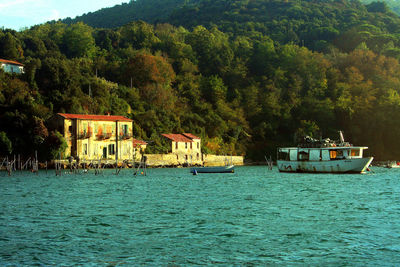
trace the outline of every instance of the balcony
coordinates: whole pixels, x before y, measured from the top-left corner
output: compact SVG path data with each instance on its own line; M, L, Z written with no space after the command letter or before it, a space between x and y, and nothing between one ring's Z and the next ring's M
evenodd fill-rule
M128 133L122 133L119 138L121 140L125 140L129 139L133 137L132 134Z
M110 139L112 135L112 133L98 133L96 136L97 140L103 140Z
M91 137L92 137L93 133L91 131L87 132L85 131L80 133L79 133L77 137L79 138L77 139L87 139Z

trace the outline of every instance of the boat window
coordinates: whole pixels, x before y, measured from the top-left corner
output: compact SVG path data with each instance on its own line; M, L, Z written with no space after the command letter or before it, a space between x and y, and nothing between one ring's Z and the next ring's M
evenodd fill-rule
M279 151L278 154L278 160L289 160L289 155L288 151Z
M330 150L330 159L336 159L337 157L337 151L335 150Z
M297 161L298 159L297 153L297 149L291 149L293 150L288 150L290 151L289 154L290 154L289 157L291 161Z
M317 149L312 149L314 150L310 150L309 159L309 160L314 161L320 161L321 159L321 150Z
M330 155L329 150L322 150L321 154L323 162L324 161L330 160Z
M298 156L298 160L300 161L304 161L309 160L309 150L306 151L302 150L304 151L299 151Z
M360 156L360 150L356 149L352 149L351 151L351 155L352 157L359 156Z

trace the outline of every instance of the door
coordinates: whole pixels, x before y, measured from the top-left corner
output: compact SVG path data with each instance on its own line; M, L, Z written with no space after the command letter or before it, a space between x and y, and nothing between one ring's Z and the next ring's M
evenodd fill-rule
M104 147L103 150L103 158L107 158L107 147Z

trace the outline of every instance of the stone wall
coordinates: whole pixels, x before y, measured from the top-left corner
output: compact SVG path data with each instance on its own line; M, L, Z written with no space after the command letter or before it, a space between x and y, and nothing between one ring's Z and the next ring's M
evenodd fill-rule
M240 166L244 165L244 160L243 156L221 156L217 155L203 154L204 167L205 166L219 166L230 165L231 163L236 166Z
M243 156L219 156L215 155L203 154L204 163L201 159L194 161L179 160L175 154L144 154L147 158L147 166L152 167L171 167L194 166L223 166L231 164L231 159L233 165L238 166L244 165L244 161ZM80 163L85 163L87 164L92 163L96 164L98 163L103 164L107 164L111 166L115 164L115 160L106 160L104 159L100 161L94 160L94 161L82 159L81 158ZM69 164L68 160L63 160L54 162L62 163L65 167ZM140 161L141 155L137 153L137 157L134 159L137 165ZM121 159L118 163L120 167L123 162ZM128 161L132 165L132 159Z
M180 156L177 160L177 156L174 154L144 154L147 158L147 165L153 167L158 167L167 166L165 167L174 166L187 166L188 164L193 165L202 165L202 161L200 160L195 160L191 161L191 160L188 161L181 157Z
M223 166L227 164L229 165L232 159L232 164L238 166L244 165L244 160L243 156L222 156L203 154L203 160L191 160L187 161L181 158L180 156L178 160L176 154L146 154L147 158L147 165L152 167L173 166L180 166L195 165L202 166L200 165L209 166Z

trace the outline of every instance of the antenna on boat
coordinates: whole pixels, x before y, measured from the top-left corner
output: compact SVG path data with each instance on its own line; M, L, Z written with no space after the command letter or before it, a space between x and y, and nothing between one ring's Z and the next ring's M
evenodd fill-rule
M345 142L344 139L343 132L341 131L339 131L340 141L340 143L344 143Z

